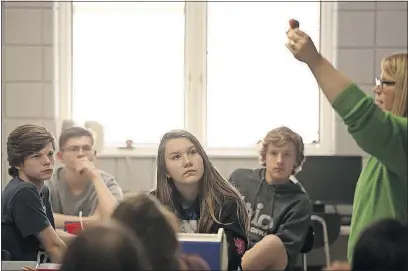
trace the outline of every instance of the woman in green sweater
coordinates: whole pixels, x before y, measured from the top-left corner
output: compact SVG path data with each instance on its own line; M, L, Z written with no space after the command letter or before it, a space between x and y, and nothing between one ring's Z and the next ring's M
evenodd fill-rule
M389 56L382 61L382 68L381 79L376 79L376 86L373 90L375 95L375 100L365 94L358 86L336 69L324 58L318 53L310 37L298 28L290 28L287 34L289 41L287 47L292 52L296 59L307 64L327 98L347 126L349 132L361 148L371 155L359 178L355 193L351 226L348 249L348 260L352 263L353 248L362 231L368 226L377 221L386 218L396 219L406 225L408 224L407 157L407 102L408 58L406 53Z

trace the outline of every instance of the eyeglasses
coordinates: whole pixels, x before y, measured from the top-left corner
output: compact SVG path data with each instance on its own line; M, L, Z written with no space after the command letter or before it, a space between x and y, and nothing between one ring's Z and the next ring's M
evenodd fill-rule
M376 86L381 87L381 88L385 85L390 86L395 85L396 82L394 81L390 81L384 80L380 78L375 78L375 82Z
M86 145L84 146L71 146L64 149L64 151L75 153L79 153L81 150L85 153L88 153L93 151L94 150L93 146Z

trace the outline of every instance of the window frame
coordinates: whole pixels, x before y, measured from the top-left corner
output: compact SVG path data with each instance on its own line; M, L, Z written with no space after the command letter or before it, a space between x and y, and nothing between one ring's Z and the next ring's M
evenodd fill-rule
M184 120L186 129L196 136L203 145L209 155L213 157L238 158L253 158L258 157L258 152L254 143L254 148L208 148L206 142L206 121L207 109L206 88L207 14L207 3L195 0L191 2L185 2L185 95L185 113ZM73 10L71 2L55 2L54 7L54 36L56 47L56 82L58 101L58 134L62 125L63 120L70 119L72 114L72 18ZM319 100L320 110L320 142L316 144L305 144L305 155L333 155L335 145L335 115L331 105L322 93ZM335 2L321 2L320 41L320 51L327 59L333 63L334 57L334 34L333 27L335 23L334 12ZM151 157L157 155L157 146L138 146L131 150L120 148L105 148L99 156L108 157Z

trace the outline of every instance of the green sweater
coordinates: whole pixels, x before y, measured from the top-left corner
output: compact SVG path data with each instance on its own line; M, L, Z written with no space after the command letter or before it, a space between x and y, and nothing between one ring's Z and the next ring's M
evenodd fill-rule
M333 103L333 107L338 113L348 128L348 130L359 146L371 156L368 160L366 165L361 173L356 187L353 206L353 213L348 246L348 261L352 262L353 249L362 231L368 226L374 222L384 218L394 218L406 224L408 223L407 157L407 118L395 116L389 112L385 112L376 106L372 98L368 96L353 83L337 97Z

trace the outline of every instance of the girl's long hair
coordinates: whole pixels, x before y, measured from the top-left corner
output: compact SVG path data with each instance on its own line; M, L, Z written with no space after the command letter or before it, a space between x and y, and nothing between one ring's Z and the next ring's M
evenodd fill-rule
M214 166L198 140L190 133L184 130L174 130L165 134L162 138L158 149L157 160L157 187L154 194L160 201L163 204L174 211L176 208L174 201L178 194L172 179L167 177L166 173L165 150L167 142L172 139L185 138L192 142L196 148L198 153L202 157L204 168L204 172L200 182L200 187L198 197L198 201L200 212L200 218L198 222L198 233L209 233L211 228L215 222L219 224L224 224L220 219L222 209L229 203L236 203L237 209L237 216L242 227L247 235L249 230L249 220L244 201L241 197L239 192L230 184L226 181Z

